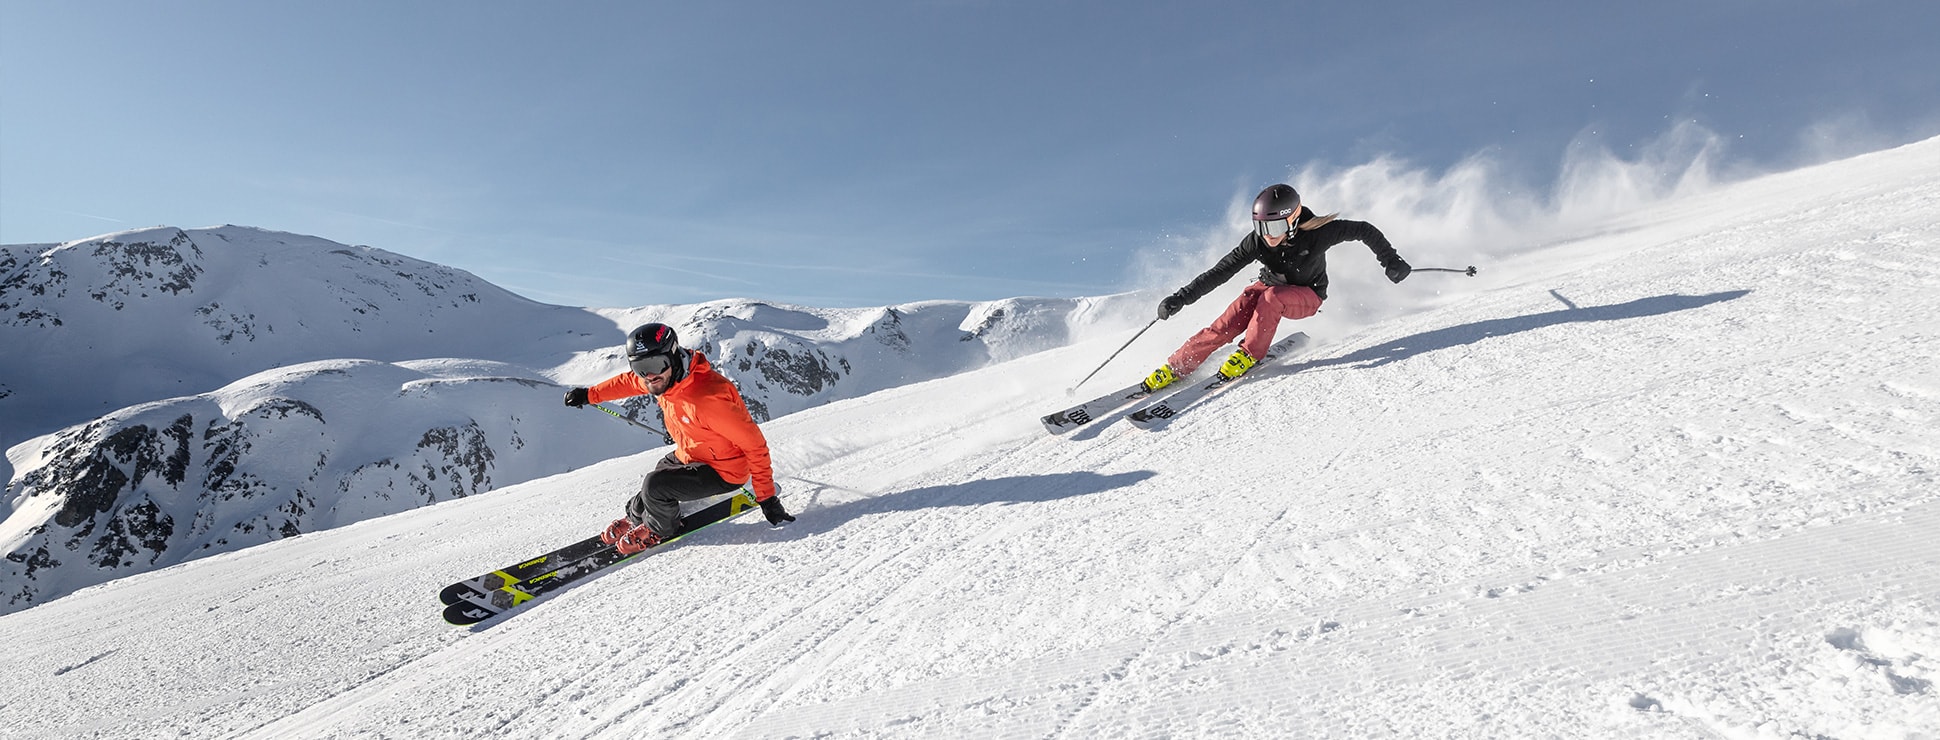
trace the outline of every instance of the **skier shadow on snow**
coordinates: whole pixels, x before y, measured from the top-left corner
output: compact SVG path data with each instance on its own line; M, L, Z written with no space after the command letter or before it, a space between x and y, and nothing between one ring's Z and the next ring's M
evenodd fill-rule
M1039 503L1100 493L1137 484L1155 476L1156 471L1143 470L1107 475L1086 471L980 479L955 484L923 487L877 494L798 477L789 476L810 489L809 515L769 535L789 539L797 539L822 534L863 516L956 507L973 507L991 504L1018 504ZM829 491L862 495L863 498L822 506L815 505L814 499Z
M1581 308L1557 295L1569 308L1556 311L1476 322L1422 333L1366 348L1344 356L1300 363L1299 371L1338 365L1353 365L1358 369L1378 367L1434 351L1476 343L1482 340L1571 323L1614 321L1654 316L1698 308L1743 297L1753 291L1736 290L1702 295L1667 295L1644 298L1619 304Z

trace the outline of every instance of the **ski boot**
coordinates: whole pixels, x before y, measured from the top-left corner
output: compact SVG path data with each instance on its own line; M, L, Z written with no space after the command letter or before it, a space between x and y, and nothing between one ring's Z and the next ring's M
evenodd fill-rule
M1250 370L1258 361L1242 349L1239 349L1229 356L1219 369L1219 374L1229 379L1236 378Z
M1147 392L1154 392L1172 384L1177 381L1178 377L1169 365L1163 365L1142 382Z
M611 545L616 543L629 531L636 525L628 519L623 517L613 521L601 534L600 538L603 543Z
M657 546L663 543L661 537L653 531L650 525L643 523L633 527L618 539L614 544L618 553L624 556L630 556L649 548Z

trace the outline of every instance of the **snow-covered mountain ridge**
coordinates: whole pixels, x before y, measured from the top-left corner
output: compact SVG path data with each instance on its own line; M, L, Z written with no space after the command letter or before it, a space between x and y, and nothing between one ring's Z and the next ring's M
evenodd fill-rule
M250 228L227 226L193 231L166 227L119 233L64 244L7 246L0 290L0 447L7 448L8 489L0 505L0 613L27 607L87 585L224 551L486 491L659 444L601 414L568 410L558 403L566 385L589 384L625 369L616 349L626 330L647 320L670 323L741 386L758 418L766 419L898 384L940 377L1063 344L1086 331L1111 329L1129 298L930 302L883 308L817 309L739 300L626 309L579 309L531 302L458 270L381 250ZM627 403L627 413L652 422L656 410L642 398Z

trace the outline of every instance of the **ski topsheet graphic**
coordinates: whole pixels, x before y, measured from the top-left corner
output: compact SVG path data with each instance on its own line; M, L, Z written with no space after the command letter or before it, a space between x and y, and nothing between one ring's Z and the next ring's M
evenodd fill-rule
M1148 397L1150 393L1141 381L1061 411L1041 417L1041 421L1050 434L1063 434L1090 423L1110 411L1138 400Z
M521 583L530 578L550 573L608 547L597 535L590 537L537 557L499 569L483 575L450 584L440 591L441 603L448 605L459 603L464 597L487 598L491 592Z

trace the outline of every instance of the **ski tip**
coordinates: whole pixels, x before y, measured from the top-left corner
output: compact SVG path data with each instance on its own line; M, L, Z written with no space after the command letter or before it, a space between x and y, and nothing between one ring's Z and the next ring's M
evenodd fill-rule
M1090 414L1083 406L1047 415L1039 418L1041 423L1049 433L1056 435L1066 432L1089 423L1095 419Z
M457 626L470 626L487 620L501 613L475 604L464 603L450 605L443 613L444 618L447 623Z
M441 603L448 606L464 600L468 597L484 599L485 594L467 582L458 582L450 585L441 590L439 595Z

